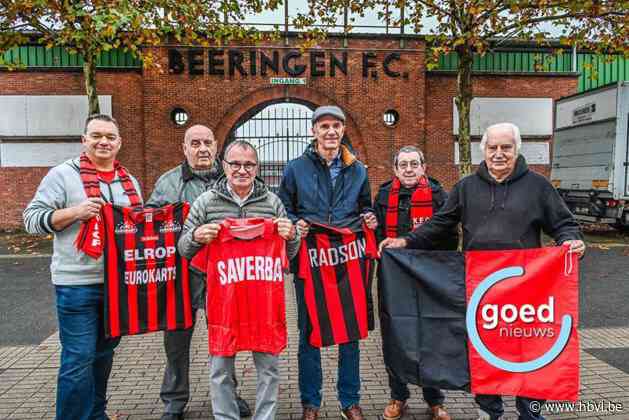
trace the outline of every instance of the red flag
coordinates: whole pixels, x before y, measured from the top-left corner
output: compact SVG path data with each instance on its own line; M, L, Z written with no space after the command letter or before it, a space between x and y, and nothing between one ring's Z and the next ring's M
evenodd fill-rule
M469 341L469 357L473 394L514 395L540 399L567 400L578 400L579 386L578 301L578 258L565 247L548 247L536 249L505 251L471 251L466 253L466 294L468 305L466 319Z

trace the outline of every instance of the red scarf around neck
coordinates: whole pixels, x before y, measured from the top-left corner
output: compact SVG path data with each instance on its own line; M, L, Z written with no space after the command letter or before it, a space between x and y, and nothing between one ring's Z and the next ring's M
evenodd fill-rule
M411 229L413 229L425 222L433 216L432 195L432 190L427 177L423 176L419 178L419 182L411 196L410 219L412 224ZM399 179L395 177L392 182L392 186L389 194L387 207L385 225L386 236L390 238L395 238L399 236L398 227L399 199L399 193L401 186Z
M77 250L82 251L87 255L93 258L98 258L102 253L102 240L101 236L102 228L101 216L97 216L83 222L75 242ZM101 198L101 193L99 183L98 171L87 155L84 152L80 157L80 161L79 174L84 187L85 192L88 198ZM114 161L114 169L130 202L131 207L141 206L142 202L128 173L127 169L121 165L118 161Z

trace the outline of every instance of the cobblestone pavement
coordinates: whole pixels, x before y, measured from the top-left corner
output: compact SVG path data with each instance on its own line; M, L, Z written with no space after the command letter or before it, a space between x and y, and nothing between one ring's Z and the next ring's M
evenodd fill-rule
M54 334L39 345L0 348L0 419L54 419L55 385L59 356L58 335ZM615 368L590 355L586 349L629 348L629 328L597 328L581 330L581 398L574 410L559 406L545 412L548 419L598 418L613 419L629 419L629 374ZM109 413L112 419L159 419L162 408L159 393L165 360L162 345L162 333L124 338L117 351L109 388ZM377 419L388 399L387 378L383 367L379 333L377 329L361 345L362 406L368 419ZM289 332L289 345L281 357L281 371L282 379L278 419L298 419L301 411L297 381L297 341L296 316L292 283L288 280L286 289ZM191 373L192 397L187 409L186 419L212 418L209 397L206 336L204 323L201 317L194 334ZM323 419L340 419L335 395L336 363L336 350L327 348L322 354L324 365L324 402L321 413ZM242 396L253 405L255 397L255 371L250 354L242 353L237 358L237 375L241 383L239 387ZM469 393L448 391L446 404L454 419L473 419L477 417L476 405ZM412 394L410 410L404 419L429 419L417 387L411 386ZM506 419L516 418L513 398L506 397ZM611 412L610 403L623 405L624 410Z

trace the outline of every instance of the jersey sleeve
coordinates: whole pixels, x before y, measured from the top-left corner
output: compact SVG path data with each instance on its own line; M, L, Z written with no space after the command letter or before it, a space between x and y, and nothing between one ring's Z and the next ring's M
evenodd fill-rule
M202 273L206 273L208 264L208 252L209 246L205 245L197 252L189 263L190 267Z
M304 238L301 243L300 248L298 254L298 272L297 274L299 279L304 279L308 277L309 268L308 253L308 248L307 243Z
M374 231L366 226L363 222L363 232L365 237L366 247L366 253L368 257L374 259L378 258L378 251L377 242Z
M88 220L82 223L78 234L74 243L77 250L82 252L93 259L97 259L101 257L104 251L104 241L107 236L106 229L114 229L112 221L112 205L108 203L102 207L99 215Z

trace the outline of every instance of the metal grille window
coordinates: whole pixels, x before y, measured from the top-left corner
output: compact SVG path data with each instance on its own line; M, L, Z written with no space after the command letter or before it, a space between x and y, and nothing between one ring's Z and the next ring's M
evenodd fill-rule
M303 105L293 104L289 105L281 104L274 104L266 107L249 119L238 125L229 140L245 140L251 143L257 150L260 162L258 174L272 191L277 191L287 162L300 156L309 144L312 138L311 129L312 110Z

